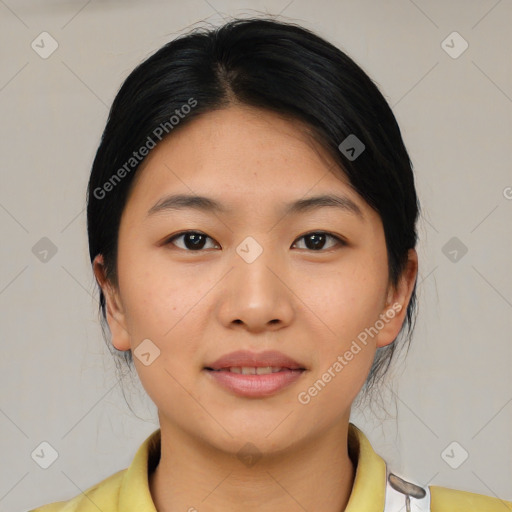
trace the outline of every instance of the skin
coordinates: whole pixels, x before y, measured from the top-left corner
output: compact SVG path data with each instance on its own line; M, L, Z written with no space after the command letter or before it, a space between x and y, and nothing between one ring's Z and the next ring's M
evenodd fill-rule
M325 152L305 135L300 125L268 112L238 105L204 115L181 127L150 152L139 170L121 220L118 243L118 288L106 280L101 254L94 261L94 273L107 299L107 318L116 349L133 351L145 339L151 339L161 353L148 367L133 357L141 382L158 409L162 440L160 464L148 480L156 508L161 512L181 510L234 511L243 503L245 512L290 511L338 512L346 507L356 473L346 445L351 406L367 377L377 348L393 343L404 321L417 272L417 254L409 250L409 262L396 288L388 280L388 262L383 227L379 215L353 190ZM219 357L240 348L253 351L280 350L308 368L296 383L269 397L255 399L236 396L217 385L202 368ZM314 384L361 333L396 304L402 309L395 315L307 405L298 402L297 395ZM166 193L195 193L217 199L233 210L226 214L189 210L163 212L147 217L148 210ZM334 193L347 196L358 205L365 219L347 211L328 206L296 215L282 216L283 204L320 193ZM264 249L261 255L249 264L237 254L236 247L249 235ZM186 236L165 244L166 239L187 229L207 234L203 248L195 252ZM249 468L236 455L247 442L254 444L262 457ZM318 250L304 235L323 230L345 239L346 246L328 237Z

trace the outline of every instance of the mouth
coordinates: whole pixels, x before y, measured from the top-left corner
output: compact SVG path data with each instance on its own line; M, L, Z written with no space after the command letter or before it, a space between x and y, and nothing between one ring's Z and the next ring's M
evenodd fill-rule
M283 391L299 381L307 371L303 368L299 368L293 369L285 367L232 367L219 369L215 369L210 367L205 367L204 370L210 381L225 391L242 398L258 398L260 399L270 397Z
M227 372L239 374L244 375L265 375L283 372L301 372L305 371L305 368L298 367L298 368L279 367L265 366L260 366L256 367L229 367L218 369L207 367L203 369L214 372Z
M272 350L256 353L246 350L239 350L224 355L215 361L207 363L204 368L211 371L227 371L249 375L259 374L276 373L285 370L305 370L306 366L296 361L289 356L278 351Z
M307 373L307 368L290 357L278 351L273 350L256 353L246 350L240 350L226 354L215 361L207 364L203 369L211 382L219 386L226 391L241 397L252 398L264 398L275 394L287 388L302 378L303 374Z

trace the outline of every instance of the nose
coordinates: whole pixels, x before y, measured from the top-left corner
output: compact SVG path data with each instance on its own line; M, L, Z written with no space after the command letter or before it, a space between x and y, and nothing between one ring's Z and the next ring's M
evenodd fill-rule
M287 280L287 273L284 263L280 263L270 250L265 250L253 260L245 259L236 253L233 258L233 267L225 279L223 289L219 291L220 302L218 310L219 319L226 327L231 328L236 325L254 333L270 330L278 330L288 325L292 322L294 314L294 295Z

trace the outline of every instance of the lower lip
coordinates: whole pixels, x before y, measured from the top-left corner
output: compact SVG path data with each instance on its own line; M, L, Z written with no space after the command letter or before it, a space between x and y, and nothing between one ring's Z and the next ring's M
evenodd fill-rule
M204 369L218 384L237 395L244 397L263 397L270 396L282 390L297 381L305 371L303 370L283 370L279 372L261 375L248 375L240 374L228 371L215 371Z

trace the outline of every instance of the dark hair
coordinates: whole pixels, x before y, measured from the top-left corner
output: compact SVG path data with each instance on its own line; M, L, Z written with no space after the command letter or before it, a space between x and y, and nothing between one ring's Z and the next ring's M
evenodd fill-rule
M87 222L91 263L97 254L103 254L107 277L114 286L118 284L116 270L118 234L121 216L138 167L143 159L138 153L139 148L150 148L203 113L240 104L268 110L296 121L331 155L354 189L381 216L387 247L390 282L396 284L407 262L408 249L415 247L417 240L416 225L419 209L411 163L393 113L377 87L362 69L341 50L302 26L268 18L234 19L217 28L197 28L169 42L133 70L122 85L113 102L102 138L94 160L87 191ZM387 371L396 348L396 343L406 329L409 345L415 317L416 282L404 323L397 339L389 345L378 349L370 372L363 388L365 395ZM364 151L356 158L339 146L351 134L364 144ZM105 298L100 288L100 319L105 336ZM131 351L119 351L107 343L109 348L124 358L128 364L133 361Z

